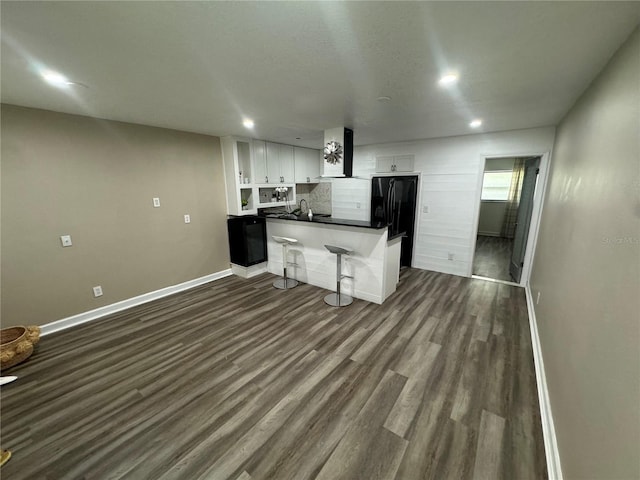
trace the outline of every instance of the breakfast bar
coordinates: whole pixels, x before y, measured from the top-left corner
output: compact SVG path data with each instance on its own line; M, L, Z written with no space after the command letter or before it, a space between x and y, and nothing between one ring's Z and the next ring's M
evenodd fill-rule
M298 242L288 249L288 273L290 277L302 282L330 290L336 290L336 265L335 256L326 249L324 245L337 245L351 250L352 254L343 257L342 272L346 277L342 281L342 292L353 297L381 304L395 291L399 278L401 235L389 239L388 228L385 224L323 217L314 218L311 222L306 217L283 216L267 216L267 240L268 258L267 271L281 276L283 270L281 245L273 240L273 236L295 238Z

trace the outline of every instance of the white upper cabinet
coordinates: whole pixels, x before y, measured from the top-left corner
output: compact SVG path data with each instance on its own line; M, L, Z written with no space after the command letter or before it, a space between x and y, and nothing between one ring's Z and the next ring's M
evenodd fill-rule
M221 139L227 198L227 213L233 215L257 214L257 207L278 206L284 206L291 202L295 203L295 189L294 146L256 140L228 136ZM289 187L286 195L282 192L275 192L277 186L284 186Z
M295 183L318 183L320 175L321 165L321 155L320 151L312 149L299 147L294 147L295 171Z
M272 184L283 183L294 184L294 147L290 145L277 144L270 142L266 142L266 151L267 183Z
M266 151L266 145L264 140L253 140L252 143L253 147L254 169L254 177L252 181L257 184L269 183L268 179L268 175Z
M406 172L414 172L414 155L403 155L401 156L394 156L395 161L394 166L395 164L395 171Z
M251 140L242 138L232 137L223 137L221 141L227 198L227 210L230 215L256 214L256 198L253 194L253 189L250 183L253 174L251 154Z
M267 174L267 183L282 183L280 177L280 159L279 144L272 143L270 142L266 142L266 152Z
M414 162L415 158L414 155L400 155L398 156L382 156L376 157L376 172L384 173L391 172L414 172Z
M290 145L279 144L280 150L280 174L283 183L294 183L295 179L294 154L294 147Z
M376 172L391 172L393 164L394 158L393 156L381 156L376 158Z

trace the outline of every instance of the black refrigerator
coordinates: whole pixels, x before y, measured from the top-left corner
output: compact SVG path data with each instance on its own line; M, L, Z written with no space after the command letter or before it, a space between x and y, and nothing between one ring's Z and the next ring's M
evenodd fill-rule
M401 266L411 267L414 238L414 228L416 211L418 176L373 176L372 180L371 197L371 222L383 222L389 225L389 237L395 236L403 232L407 235L402 238L401 253Z

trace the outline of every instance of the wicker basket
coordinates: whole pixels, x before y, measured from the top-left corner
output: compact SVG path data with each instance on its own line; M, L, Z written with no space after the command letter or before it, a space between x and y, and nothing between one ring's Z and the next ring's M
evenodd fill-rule
M24 361L33 353L34 345L38 343L41 329L37 326L32 326L24 327L20 326L0 330L0 369L4 370Z

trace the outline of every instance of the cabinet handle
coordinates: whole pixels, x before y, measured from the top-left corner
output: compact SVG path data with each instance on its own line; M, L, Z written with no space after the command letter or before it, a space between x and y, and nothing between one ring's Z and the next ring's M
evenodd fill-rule
M307 183L310 183L310 177L307 177Z
M265 183L269 183L268 176L265 176Z

